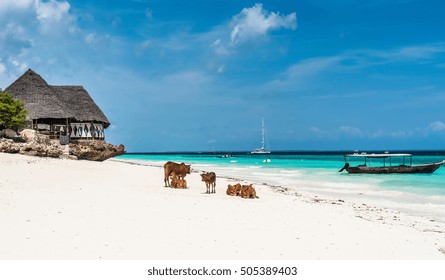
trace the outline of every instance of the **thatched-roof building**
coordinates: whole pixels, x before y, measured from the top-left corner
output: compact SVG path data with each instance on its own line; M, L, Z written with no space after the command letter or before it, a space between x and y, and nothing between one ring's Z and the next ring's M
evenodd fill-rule
M15 98L25 102L25 107L28 111L27 123L27 127L39 130L42 133L48 134L52 138L57 138L69 136L70 140L93 139L104 140L105 136L104 131L111 123L82 86L54 86L50 85L39 75L30 69L5 89Z

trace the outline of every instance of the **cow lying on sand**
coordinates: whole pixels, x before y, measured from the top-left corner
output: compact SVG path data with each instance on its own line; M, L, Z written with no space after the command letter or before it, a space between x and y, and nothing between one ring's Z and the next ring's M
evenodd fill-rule
M187 183L185 179L182 179L173 172L171 174L171 187L176 188L180 188L184 189L187 188Z
M260 198L256 195L256 191L252 184L248 185L243 185L241 188L240 196L243 198Z
M229 184L227 189L226 194L232 196L240 196L241 188L241 184L237 183L236 185L231 185Z
M203 180L206 184L206 193L216 193L216 174L213 172L209 172L201 174L202 182Z
M179 164L174 162L168 161L168 162L164 164L164 181L165 187L171 187L171 185L169 179L169 178L173 172L180 179L184 179L184 177L188 174L190 174L191 170L190 165L187 165L183 163Z
M234 196L240 196L243 198L260 198L256 195L256 191L252 184L248 185L240 185L239 183L235 185L228 185L228 187L226 193L227 195Z

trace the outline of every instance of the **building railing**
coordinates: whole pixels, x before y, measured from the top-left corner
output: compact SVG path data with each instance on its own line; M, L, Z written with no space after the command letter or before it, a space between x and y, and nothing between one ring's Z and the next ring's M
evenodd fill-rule
M56 124L52 125L44 124L40 124L34 125L34 129L38 130L40 134L48 135L49 139L55 140L60 139L61 141L82 140L105 140L105 136L104 129L102 124L90 123L71 123L69 126L65 125L60 125Z

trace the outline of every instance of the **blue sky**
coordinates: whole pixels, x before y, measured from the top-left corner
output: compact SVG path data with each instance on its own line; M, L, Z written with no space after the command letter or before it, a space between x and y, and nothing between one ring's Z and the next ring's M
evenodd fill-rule
M351 0L276 1L203 0L193 1L165 0L90 1L70 0L1 0L0 8L0 87L5 88L30 67L53 85L83 85L106 114L112 124L106 132L108 142L125 145L129 152L166 151L252 150L260 144L261 116L265 121L271 150L406 149L445 149L445 5L444 1L384 0L355 1Z

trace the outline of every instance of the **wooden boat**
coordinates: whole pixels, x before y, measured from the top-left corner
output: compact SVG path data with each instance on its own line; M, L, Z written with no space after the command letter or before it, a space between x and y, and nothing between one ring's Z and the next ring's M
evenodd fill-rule
M338 172L345 170L349 173L356 174L354 173L375 174L383 174L398 173L402 174L419 173L432 173L438 169L441 165L445 164L445 160L440 162L414 165L412 163L412 154L388 154L390 153L378 154L355 153L353 154L348 154L344 155L345 161L345 165ZM350 165L352 161L357 162L360 158L365 161L362 164L355 166ZM377 161L381 164L377 166L371 166L371 161Z

